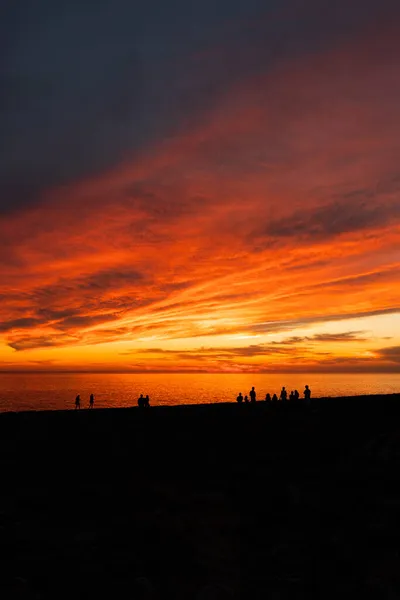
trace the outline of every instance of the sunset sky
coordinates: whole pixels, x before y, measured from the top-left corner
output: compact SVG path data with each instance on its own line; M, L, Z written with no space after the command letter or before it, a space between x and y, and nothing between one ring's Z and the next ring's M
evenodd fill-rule
M267 372L284 371L400 371L400 5L398 0L207 0L197 1L65 0L4 0L0 10L0 370L29 370Z

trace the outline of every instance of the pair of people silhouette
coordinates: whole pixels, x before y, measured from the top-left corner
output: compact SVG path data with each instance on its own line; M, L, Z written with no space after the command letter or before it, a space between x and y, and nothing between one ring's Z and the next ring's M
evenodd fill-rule
M140 394L140 397L138 398L138 402L137 402L139 407L142 408L150 407L150 404L149 395L146 395L144 398L143 394Z
M253 386L249 393L250 398L250 402L253 403L256 402L256 392L254 386ZM243 398L242 393L240 392L236 399L238 403L242 403L243 401L248 404L249 400L249 399L247 395Z
M81 398L79 393L76 397L75 402L75 410L80 410L81 406ZM94 397L93 393L90 394L89 403L89 407L91 410L94 406Z

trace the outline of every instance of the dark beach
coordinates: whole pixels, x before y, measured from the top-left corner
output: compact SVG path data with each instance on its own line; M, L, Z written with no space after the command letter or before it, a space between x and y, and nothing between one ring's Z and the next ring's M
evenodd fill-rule
M151 598L197 599L238 598L400 598L400 394L314 400L309 411L303 404L271 407L260 401L253 405L220 404L122 409L16 413L0 414L1 483L0 528L3 555L0 598L51 599L105 597L120 599Z

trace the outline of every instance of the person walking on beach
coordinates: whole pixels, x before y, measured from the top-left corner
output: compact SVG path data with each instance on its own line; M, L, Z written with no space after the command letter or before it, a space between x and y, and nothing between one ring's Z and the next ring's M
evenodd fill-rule
M94 405L94 396L92 392L90 395L89 406L89 408L92 409Z
M242 403L243 401L243 397L241 391L237 397L236 401L239 403Z
M80 399L80 395L79 394L76 396L75 403L75 410L80 409L81 407Z
M280 395L280 400L285 403L287 399L287 392L285 388L286 387L282 387L282 389Z
M249 393L250 397L252 403L256 402L256 392L254 387L254 385Z

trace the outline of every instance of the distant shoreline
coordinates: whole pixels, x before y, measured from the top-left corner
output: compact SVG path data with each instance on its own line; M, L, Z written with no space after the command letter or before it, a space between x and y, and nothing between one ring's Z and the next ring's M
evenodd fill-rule
M86 405L76 412L73 402L71 402L71 408L53 409L8 410L0 411L0 417L6 415L62 414L74 412L80 413L84 412L109 413L114 413L136 410L141 413L156 412L184 411L188 413L192 412L194 413L199 412L231 410L235 407L242 410L258 408L259 411L262 407L266 410L282 409L293 410L307 408L305 400L302 398L294 402L289 400L283 403L279 400L275 403L268 403L264 400L259 400L255 403L239 404L235 401L227 402L193 403L165 404L150 405L150 409L139 409L136 404L129 406L124 406L96 407L89 409ZM311 406L313 409L331 406L336 406L343 403L360 403L364 405L371 403L377 406L381 406L382 402L400 401L400 390L398 393L384 394L376 394L344 396L327 396L311 398Z

